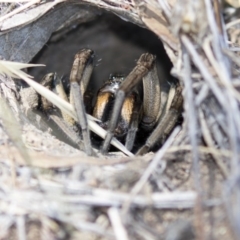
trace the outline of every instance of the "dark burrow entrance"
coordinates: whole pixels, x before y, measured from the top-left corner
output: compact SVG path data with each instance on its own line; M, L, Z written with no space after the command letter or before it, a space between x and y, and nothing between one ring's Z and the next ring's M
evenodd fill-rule
M120 73L126 75L133 69L138 59L142 53L149 52L157 56L158 75L163 89L168 90L168 82L174 81L169 73L172 66L170 61L160 41L156 35L146 29L137 26L131 23L122 20L116 16L107 12L92 21L76 26L72 26L68 32L62 35L54 34L48 42L32 61L32 63L41 63L47 66L43 68L35 68L29 72L38 81L46 74L50 72L55 72L60 76L64 76L63 80L68 81L69 76L75 54L82 48L91 48L95 52L94 69L89 86L95 93L108 78L111 73ZM54 133L59 139L69 142L68 140L55 128ZM140 134L140 145L145 139Z

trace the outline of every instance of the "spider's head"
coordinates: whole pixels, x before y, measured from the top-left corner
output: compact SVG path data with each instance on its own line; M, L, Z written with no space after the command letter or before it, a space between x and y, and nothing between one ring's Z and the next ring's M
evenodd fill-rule
M110 74L109 79L107 80L99 91L102 92L110 92L114 94L116 93L116 92L119 88L119 87L124 80L125 78L126 77L122 74L116 73L118 74Z
M109 78L109 82L120 82L124 81L125 77L125 75L120 73L113 73L115 74L110 74Z

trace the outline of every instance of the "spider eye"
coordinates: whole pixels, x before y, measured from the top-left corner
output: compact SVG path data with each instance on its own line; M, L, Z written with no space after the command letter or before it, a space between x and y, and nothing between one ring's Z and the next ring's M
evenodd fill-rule
M115 75L111 73L109 76L109 80L115 80Z
M109 80L114 81L118 81L122 82L125 78L124 74L118 73L113 73L115 74L111 74L110 73Z

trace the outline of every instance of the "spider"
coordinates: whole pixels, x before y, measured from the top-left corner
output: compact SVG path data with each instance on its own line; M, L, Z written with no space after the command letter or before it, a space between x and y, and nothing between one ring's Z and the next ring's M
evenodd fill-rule
M161 91L160 82L158 78L156 64L156 57L149 53L144 53L139 58L134 69L125 77L119 74L111 75L108 81L106 81L97 93L96 100L92 112L92 116L100 120L100 126L107 130L107 134L102 146L101 151L104 155L107 153L113 136L124 141L127 149L131 151L133 147L138 129L140 129L149 135L146 141L136 154L141 155L152 149L157 143L162 142L175 126L182 112L183 99L182 94L182 88L178 82L170 84L170 88L167 95ZM75 56L69 80L70 84L69 96L66 94L60 78L56 78L55 74L49 74L44 77L41 83L50 89L55 88L55 91L64 99L72 104L76 110L78 122L77 123L69 116L63 113L62 116L65 121L64 126L60 123L62 129L66 129L66 125L71 126L79 125L81 129L81 137L83 141L76 140L83 143L83 148L88 155L93 155L94 153L91 143L90 133L88 127L84 99L87 94L86 90L93 70L93 64L94 52L90 49L81 49ZM44 111L49 113L49 104L47 100L42 99L42 107ZM69 135L73 134L71 129Z

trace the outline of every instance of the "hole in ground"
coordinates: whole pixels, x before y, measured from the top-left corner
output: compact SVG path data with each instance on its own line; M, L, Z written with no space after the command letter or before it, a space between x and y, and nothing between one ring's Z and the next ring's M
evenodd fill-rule
M142 53L149 52L157 56L158 74L160 80L162 84L163 88L169 88L165 81L172 81L169 73L172 66L170 61L160 41L156 35L146 29L141 28L131 23L122 20L116 16L107 12L97 19L74 28L67 34L63 35L60 39L56 40L54 33L50 40L31 62L34 63L42 63L47 66L44 68L35 68L29 71L38 81L46 74L50 72L57 72L58 76L63 76L67 79L70 73L74 56L81 48L90 48L95 51L94 69L89 86L96 91L101 87L102 83L106 81L111 73L121 73L126 75L134 68L136 61ZM59 128L54 130L55 135L62 140L66 141L66 140L59 131Z

